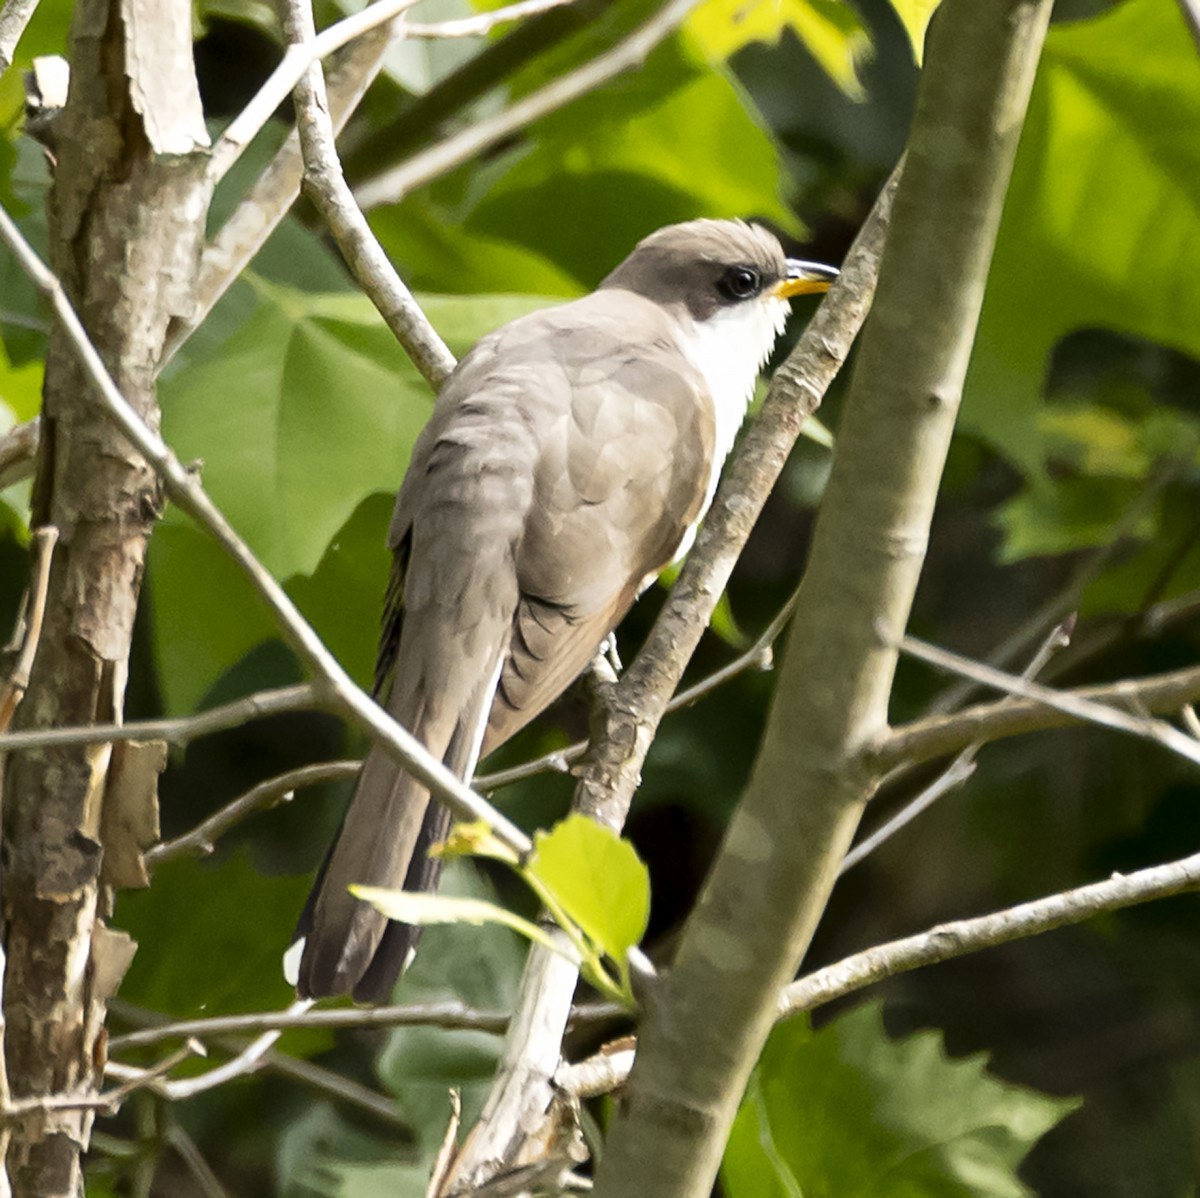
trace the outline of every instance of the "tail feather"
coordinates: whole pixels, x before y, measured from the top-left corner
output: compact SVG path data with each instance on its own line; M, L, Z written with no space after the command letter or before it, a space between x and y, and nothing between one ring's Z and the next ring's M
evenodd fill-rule
M340 831L317 876L297 926L293 946L304 941L294 983L302 997L315 998L351 993L359 1001L385 1001L409 961L420 935L420 929L396 923L349 893L349 886L358 884L414 890L434 890L440 877L441 861L428 857L429 846L446 837L451 813L430 798L428 790L402 771L382 749L373 746L366 759ZM461 711L438 718L417 718L411 725L418 738L456 774L468 779L473 771L496 684L498 665Z

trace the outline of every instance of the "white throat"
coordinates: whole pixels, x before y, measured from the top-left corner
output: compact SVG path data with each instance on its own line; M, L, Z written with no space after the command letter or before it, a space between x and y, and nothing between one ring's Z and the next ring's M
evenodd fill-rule
M766 297L719 309L705 321L682 320L676 323L676 336L681 349L705 379L714 406L715 438L713 459L704 499L697 521L703 517L711 501L725 460L732 447L754 392L755 382L787 320L789 309L786 299ZM694 524L688 531L676 554L677 561L690 547L696 533Z

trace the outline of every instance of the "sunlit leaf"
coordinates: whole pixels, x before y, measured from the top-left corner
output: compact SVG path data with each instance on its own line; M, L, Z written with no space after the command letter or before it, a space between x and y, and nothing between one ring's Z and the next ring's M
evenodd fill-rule
M914 59L918 65L922 65L927 25L941 0L889 0L907 33L912 47Z
M1049 352L1060 338L1076 329L1101 328L1137 335L1200 357L1200 141L1192 133L1200 124L1200 59L1173 0L1127 0L1096 18L1055 27L1049 33L1007 200L967 388L962 426L984 437L1029 474L1044 473L1043 444L1035 426Z
M857 68L870 49L869 36L852 7L843 0L706 0L689 15L684 30L689 39L705 56L724 60L750 42L777 43L784 29L790 28L839 87L852 98L863 99L865 94Z
M534 854L527 867L528 872L552 894L566 913L602 951L622 963L629 949L638 944L648 923L650 901L649 874L630 843L603 825L578 814L570 815L549 831L536 834Z

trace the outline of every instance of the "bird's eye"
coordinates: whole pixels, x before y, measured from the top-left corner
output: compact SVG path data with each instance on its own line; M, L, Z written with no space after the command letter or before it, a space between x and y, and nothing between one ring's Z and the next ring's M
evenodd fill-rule
M725 271L718 282L718 289L725 298L732 301L746 300L758 294L761 288L761 279L757 270L747 266L734 266Z

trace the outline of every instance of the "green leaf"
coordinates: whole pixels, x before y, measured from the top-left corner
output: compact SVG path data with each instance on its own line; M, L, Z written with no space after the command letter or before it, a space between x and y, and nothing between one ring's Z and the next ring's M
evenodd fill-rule
M1060 338L1078 328L1104 328L1149 339L1200 356L1200 146L1192 132L1200 125L1200 59L1173 0L1126 0L1095 19L1056 26L1048 36L1007 200L967 387L962 423L1031 475L1045 474L1044 449L1035 421L1050 350Z
M999 560L1010 562L1033 556L1053 555L1108 543L1139 490L1134 484L1088 478L1075 478L1031 486L998 509L996 522L1006 535ZM1147 538L1153 535L1155 528L1154 512L1146 512L1134 527L1122 530L1129 536Z
M416 926L428 926L450 924L465 924L476 926L495 924L506 927L534 942L556 951L562 951L561 947L535 924L496 904L481 899L367 886L351 886L350 890L358 898L371 904L391 919Z
M843 0L706 0L690 14L683 29L691 44L709 59L724 60L751 42L777 44L785 27L792 29L821 66L845 94L856 100L865 99L865 91L858 74L858 66L871 50L870 38L853 9Z
M922 65L926 31L930 20L941 0L891 0L891 4L908 35L913 52L914 59L918 66Z
M188 860L173 861L156 870L150 890L120 892L115 923L133 934L140 947L121 989L122 997L140 1005L179 1017L284 1008L293 996L282 975L282 953L310 882L304 877L264 877L253 868L245 852L238 852L219 862ZM328 1045L329 1036L319 1036L316 1045Z
M606 827L579 814L572 814L548 831L535 834L534 854L526 868L528 874L551 894L564 911L601 950L623 966L629 949L640 943L648 922L650 901L649 874L630 843Z
M1004 1083L987 1074L982 1056L948 1059L938 1033L927 1030L893 1042L883 1030L880 1004L866 1004L812 1035L800 1020L790 1020L773 1031L736 1120L721 1173L729 1198L925 1198L1025 1198L1031 1193L1017 1178L1015 1168L1040 1137L1079 1105L1075 1100L1051 1097Z

